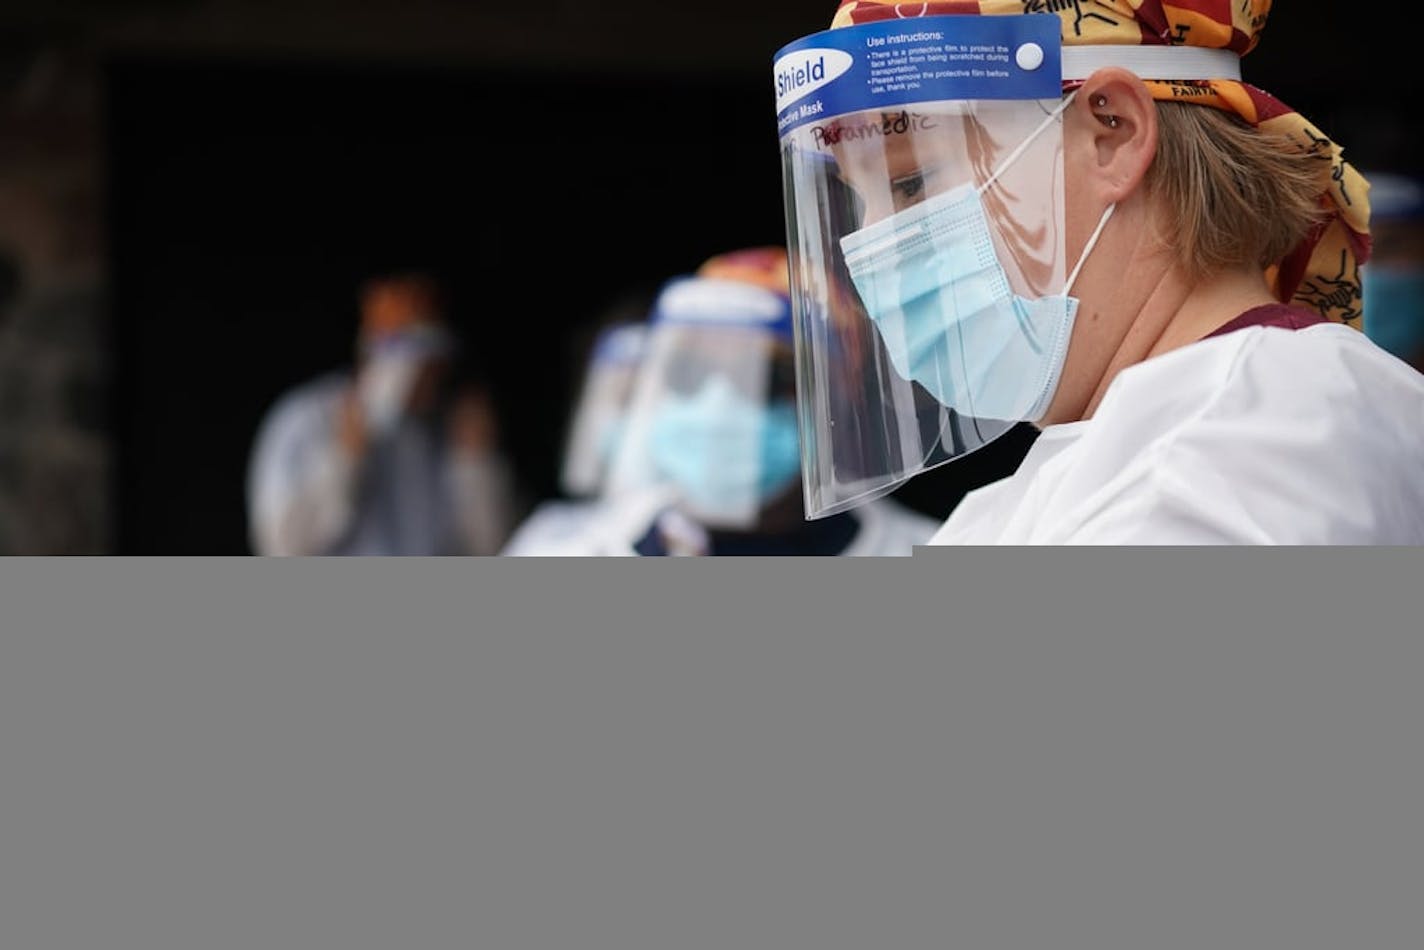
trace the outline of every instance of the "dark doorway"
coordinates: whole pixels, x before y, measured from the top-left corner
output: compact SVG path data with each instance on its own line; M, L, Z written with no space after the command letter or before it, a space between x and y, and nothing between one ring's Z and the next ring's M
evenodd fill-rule
M248 453L265 410L287 388L349 361L356 319L355 288L372 271L415 265L436 271L451 290L459 323L496 396L508 451L530 496L551 496L581 341L601 311L631 288L653 286L723 250L784 240L773 103L765 82L667 77L213 65L123 63L112 68L109 130L115 384L117 549L126 554L220 554L248 552L244 490Z

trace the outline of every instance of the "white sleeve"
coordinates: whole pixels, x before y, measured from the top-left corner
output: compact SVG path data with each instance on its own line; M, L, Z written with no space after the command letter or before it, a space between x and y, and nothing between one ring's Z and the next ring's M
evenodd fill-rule
M591 518L595 510L591 504L544 502L519 524L501 551L501 556L513 557L536 556L548 546L562 539L575 535L582 524Z
M1094 500L1093 510L1053 537L1049 543L1069 545L1107 545L1130 546L1165 545L1232 545L1273 543L1270 534L1257 522L1240 494L1205 471L1182 465L1172 467L1181 461L1165 451L1153 462L1136 467L1114 480Z
M1424 377L1382 351L1356 330L1328 324L1297 331L1256 327L1187 346L1125 369L1113 382L1091 421L1047 430L1014 477L969 494L934 541L938 543L1109 545L1299 545L1424 544Z
M1424 380L1385 356L1351 329L1259 332L1253 345L1243 347L1225 379L1191 412L1135 453L1109 445L1115 431L1137 444L1125 415L1082 444L1097 461L1074 476L1097 485L1048 536L1051 543L1136 545L1269 544L1285 545L1416 544L1424 533L1424 440ZM1146 431L1155 411L1145 396L1123 402Z
M676 494L666 486L650 486L642 491L614 500L572 505L554 505L551 513L536 511L518 537L518 547L512 542L504 554L527 557L637 557L635 545L652 527L661 513L672 504Z
M358 465L338 447L330 418L313 404L290 403L278 406L260 432L249 475L249 504L253 550L267 556L312 556L328 554L350 528L354 512Z

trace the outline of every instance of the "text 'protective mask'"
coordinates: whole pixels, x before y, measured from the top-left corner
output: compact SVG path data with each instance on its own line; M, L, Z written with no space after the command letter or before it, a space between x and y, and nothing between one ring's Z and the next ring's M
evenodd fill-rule
M1079 302L1067 295L1116 207L1108 206L1061 293L1028 299L1014 292L996 252L982 195L993 183L1072 102L1072 94L999 167L982 186L962 184L841 239L847 270L898 374L921 385L943 405L973 418L1032 421L1042 416L1056 390Z

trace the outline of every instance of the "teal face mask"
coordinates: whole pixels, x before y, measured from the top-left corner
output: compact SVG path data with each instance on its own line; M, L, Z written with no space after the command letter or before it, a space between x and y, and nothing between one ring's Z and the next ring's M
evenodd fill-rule
M979 188L967 184L933 197L843 238L841 244L848 272L898 374L923 386L942 404L972 418L1036 421L1047 409L1058 384L1079 302L1067 295L1116 207L1108 206L1061 294L1031 299L1014 294L995 248L981 194L1067 106L1071 96Z
M780 401L764 406L748 400L723 376L713 376L690 396L669 397L652 425L650 445L653 463L662 474L673 481L698 512L714 517L745 518L790 487L798 479L800 468L799 434L794 402Z
M1424 270L1417 267L1391 267L1386 265L1366 264L1363 270L1364 331L1378 346L1403 359L1415 359L1424 349Z

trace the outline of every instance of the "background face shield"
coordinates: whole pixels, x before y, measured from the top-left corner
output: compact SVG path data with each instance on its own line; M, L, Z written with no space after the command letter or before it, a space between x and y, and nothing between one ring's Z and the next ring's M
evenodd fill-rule
M964 352L993 350L994 340L956 350L953 345L968 332L1019 333L1012 310L1006 324L987 315L956 322L946 306L961 289L922 276L944 274L974 243L953 235L935 239L956 252L927 251L920 239L945 223L904 224L932 207L979 192L994 260L1013 295L1029 302L1063 294L1065 281L1064 202L1060 81L1055 51L1053 74L1033 87L1052 96L1029 99L938 99L833 113L835 102L866 100L863 90L837 97L832 83L811 94L811 119L794 120L795 98L783 114L782 157L793 303L806 507L809 518L826 517L889 493L915 475L972 452L1009 431L1019 420L956 408L942 398L946 392L980 393L993 388L995 367L955 362ZM833 36L847 51L874 44L874 39L909 29L906 21L845 30L810 38L801 45ZM867 287L899 302L912 301L922 307L912 328L871 319L888 311L884 300L866 300ZM936 371L942 377L931 392L904 355L915 345L929 353L948 340ZM904 266L882 266L874 284L847 262L847 248L868 247L883 261L904 261ZM940 17L915 21L924 36L937 21L1013 21L1036 17ZM920 47L911 47L903 60L934 59ZM923 90L946 89L946 83L924 82ZM874 60L900 70L896 59ZM970 48L944 39L940 47ZM813 48L782 60L817 54ZM961 302L961 316L975 307ZM860 82L853 67L846 77Z
M647 340L647 327L635 324L615 327L601 335L595 347L570 430L561 477L563 490L574 497L598 496L604 489L609 466L616 452L624 430L626 413L638 375Z
M775 335L757 327L666 323L652 329L646 358L628 413L625 434L611 469L609 492L618 495L656 491L666 495L669 502L708 527L741 530L754 528L765 506L795 489L800 473L796 420L794 364L791 348Z

